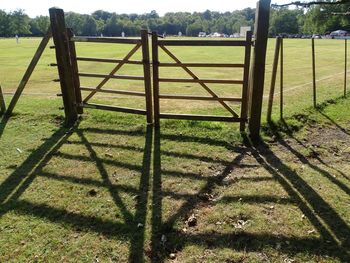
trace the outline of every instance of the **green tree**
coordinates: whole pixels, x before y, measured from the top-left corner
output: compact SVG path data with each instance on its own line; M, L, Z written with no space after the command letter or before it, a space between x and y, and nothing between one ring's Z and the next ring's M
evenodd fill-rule
M2 10L0 10L0 36L2 37L6 37L10 36L12 32L11 31L11 20L9 14Z
M20 9L17 10L10 13L10 25L11 33L14 35L27 35L31 33L30 31L30 27L29 23L30 19L24 12L24 10Z

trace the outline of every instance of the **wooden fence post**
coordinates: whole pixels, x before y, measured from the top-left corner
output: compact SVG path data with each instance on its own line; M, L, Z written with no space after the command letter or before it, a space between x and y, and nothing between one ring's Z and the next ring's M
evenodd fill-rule
M284 42L282 37L281 39L280 56L281 56L280 61L280 120L283 120L284 99L284 51L283 44Z
M268 103L267 116L267 121L270 122L271 122L272 109L273 105L274 96L275 88L277 73L278 64L280 51L281 41L281 37L276 37L276 41L274 59L273 64L271 81L269 97Z
M1 117L4 113L5 115L6 107L5 102L1 86L0 87L0 115Z
M344 79L344 97L346 97L347 93L347 39L345 39L345 64Z
M147 123L150 124L153 122L153 118L152 99L151 78L150 60L149 49L149 45L148 30L141 30L142 51L143 61L144 80L146 99Z
M315 42L313 37L312 39L312 68L313 86L313 105L316 109L317 103L317 95L316 78L316 66L315 49Z
M158 47L158 36L157 32L152 32L152 52L153 72L153 90L154 110L154 124L157 129L159 126L160 113L159 96L159 68Z
M262 104L264 87L266 54L267 46L269 24L270 6L271 0L260 0L257 4L255 26L255 45L253 57L251 90L250 99L250 118L249 125L250 137L254 140L259 139L260 135Z
M73 79L75 94L76 99L77 111L79 114L83 114L82 100L82 96L80 88L80 79L78 73L77 55L76 54L75 42L70 40L74 35L73 30L70 28L67 29L69 40L69 47L71 63L72 71L73 75Z
M70 54L69 39L67 29L65 23L64 13L62 9L50 8L49 11L51 24L52 34L55 46L57 63L63 100L65 115L65 123L67 126L71 126L77 121L78 115L76 101L75 88Z

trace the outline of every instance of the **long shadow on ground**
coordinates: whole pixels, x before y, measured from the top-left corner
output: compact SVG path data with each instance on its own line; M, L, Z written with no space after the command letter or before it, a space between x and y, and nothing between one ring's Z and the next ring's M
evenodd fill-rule
M189 245L199 245L210 248L228 248L236 251L257 252L266 246L274 246L278 243L286 243L290 245L279 248L281 252L291 254L302 252L315 255L331 256L345 262L350 260L348 248L350 247L350 228L341 217L297 172L292 169L265 143L254 147L246 137L246 145L234 146L224 141L196 136L174 135L163 133L150 127L145 131L134 131L99 129L94 128L82 129L76 126L73 130L59 129L28 157L26 161L13 172L0 186L0 216L12 210L23 214L45 219L58 224L64 223L80 231L94 231L107 237L130 241L129 262L142 262L147 259L156 262L164 262L168 257L170 252L179 252ZM292 200L308 219L320 234L322 238L277 235L268 232L258 233L241 232L223 233L218 232L202 233L186 233L176 230L175 225L177 221L187 216L197 207L206 201L199 197L211 193L213 189L220 186L225 178L239 166L247 154L253 155L256 160L284 189ZM122 212L124 222L102 219L98 215L88 216L53 207L48 204L36 204L19 198L38 176L44 176L51 179L85 185L103 187L107 188L115 204ZM200 180L205 180L204 186L193 194L182 195L172 191L164 191L162 184L164 175L178 175L195 180L199 179L198 175L189 171L181 173L161 167L163 158L187 158L195 162L204 161L212 163L221 162L210 157L178 152L162 151L162 142L165 140L176 142L198 142L202 147L211 146L225 147L229 151L234 152L236 157L232 161L221 163L223 168L214 175ZM89 141L87 133L95 133L119 136L135 136L144 140L144 147L136 147L127 143L115 147L143 153L142 163L135 165L124 163L117 160L99 156L94 148L105 145L97 141ZM95 164L102 180L71 177L65 174L54 174L43 171L54 155L67 159L88 161ZM139 185L135 187L115 184L111 180L105 165L110 165L140 172ZM281 138L278 142L301 161L324 176L349 195L349 188L334 178L326 171L308 162L307 158ZM89 157L64 154L59 151L68 141L72 134L76 134L89 153ZM166 219L163 216L163 200L165 196L186 199L184 203ZM119 193L137 195L135 213L130 212ZM147 212L151 208L151 234L150 247L146 249L145 233L147 229ZM246 198L247 202L256 201L254 192L250 198ZM162 239L164 232L169 239L165 245ZM264 201L275 201L270 197L266 197ZM146 227L137 228L137 224ZM153 177L150 176L153 169Z

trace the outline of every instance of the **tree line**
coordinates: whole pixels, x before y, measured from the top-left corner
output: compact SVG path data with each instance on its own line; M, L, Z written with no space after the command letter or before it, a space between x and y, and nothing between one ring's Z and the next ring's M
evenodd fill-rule
M76 35L97 36L101 35L108 36L119 36L124 32L126 36L138 36L141 29L148 29L162 34L173 35L177 35L180 31L183 35L192 36L196 36L200 32L212 33L217 32L229 35L239 32L242 26L254 26L255 14L255 9L251 8L223 13L213 11L197 12L192 13L184 12L167 13L163 16L159 16L155 10L144 14L118 14L101 10L96 11L89 15L70 12L66 12L66 20L67 26L72 28ZM271 36L283 33L288 34L320 34L339 29L350 30L350 16L337 14L345 12L349 9L349 5L315 6L305 9L272 8L270 22L270 34ZM0 37L10 37L15 35L24 36L42 36L47 30L50 24L49 17L45 16L38 16L34 18L30 18L23 10L19 9L11 12L6 12L0 9Z

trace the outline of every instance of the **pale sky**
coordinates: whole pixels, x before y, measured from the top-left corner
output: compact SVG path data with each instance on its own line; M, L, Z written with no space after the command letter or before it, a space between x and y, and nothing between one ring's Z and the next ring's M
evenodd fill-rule
M243 9L247 7L255 7L257 0L128 0L124 1L100 0L20 0L0 0L0 8L8 12L17 9L24 9L27 14L31 17L34 17L38 15L48 15L48 9L51 7L61 7L65 12L72 11L84 14L89 14L96 10L100 9L111 12L115 12L119 14L124 13L135 13L140 14L156 10L158 14L163 15L167 12L186 11L191 12L198 11L200 12L208 9L212 11L218 11L223 12ZM291 1L281 0L272 0L272 3L286 3Z

